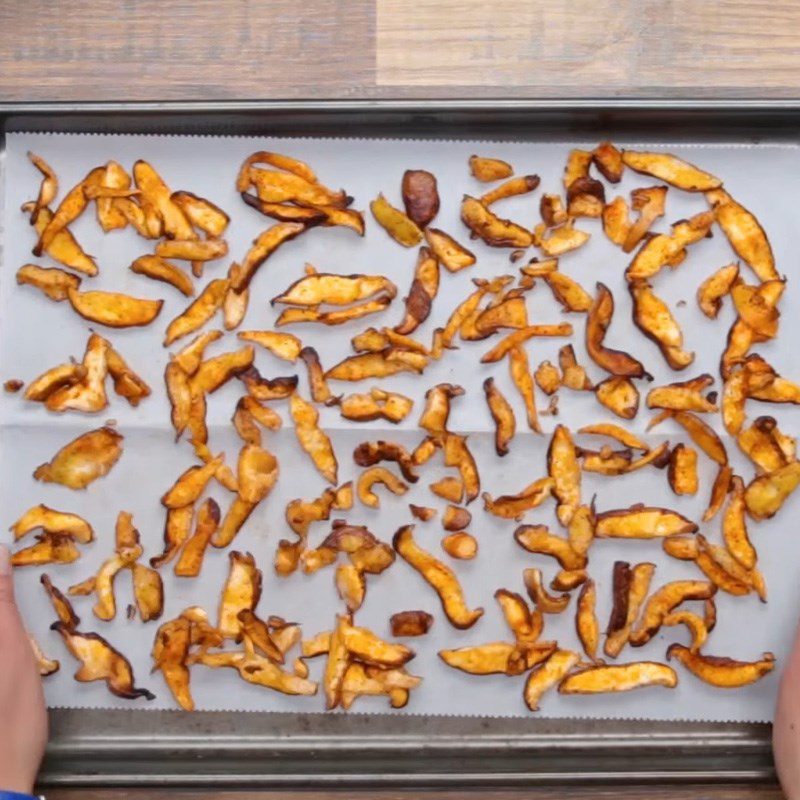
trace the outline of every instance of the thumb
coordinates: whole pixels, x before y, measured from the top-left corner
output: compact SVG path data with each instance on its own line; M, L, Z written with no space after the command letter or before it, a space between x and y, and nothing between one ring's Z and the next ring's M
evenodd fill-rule
M14 606L14 587L12 573L12 569L9 551L4 545L0 544L0 607L7 605Z

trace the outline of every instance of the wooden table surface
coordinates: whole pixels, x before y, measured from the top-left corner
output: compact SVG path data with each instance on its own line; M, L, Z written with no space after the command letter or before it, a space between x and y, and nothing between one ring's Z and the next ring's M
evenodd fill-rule
M800 94L800 3L792 0L544 0L489 4L483 0L274 0L73 0L69 3L29 0L0 3L0 101L223 99L547 97L791 97ZM781 797L775 786L650 788L628 786L605 789L542 789L514 792L478 792L484 798L599 798L608 797L769 799ZM190 797L182 794L123 791L82 792L50 791L52 800L125 800ZM347 793L341 797L390 800L413 796L449 800L466 797L464 793L391 793ZM329 791L293 794L293 800L334 797ZM285 792L248 793L248 797L270 800L286 797Z

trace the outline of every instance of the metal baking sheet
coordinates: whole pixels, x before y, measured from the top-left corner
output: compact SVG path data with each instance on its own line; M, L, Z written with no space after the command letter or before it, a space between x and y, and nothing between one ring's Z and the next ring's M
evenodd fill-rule
M564 780L601 781L635 777L640 780L763 779L771 774L766 726L531 720L358 716L310 716L212 713L196 714L67 711L54 713L54 736L44 777L49 783L199 783L272 784L357 783L498 784ZM634 135L641 139L736 143L797 141L798 107L794 104L737 104L519 103L405 103L146 105L0 107L5 130L44 130L286 134L299 135L407 135L417 137L542 139Z

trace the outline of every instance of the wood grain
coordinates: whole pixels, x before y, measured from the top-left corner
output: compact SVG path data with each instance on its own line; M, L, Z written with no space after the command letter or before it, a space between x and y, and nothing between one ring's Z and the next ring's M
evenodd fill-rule
M693 0L572 0L568 2L492 3L448 0L377 0L376 29L377 85L405 87L488 85L503 87L501 93L518 94L513 89L544 96L611 96L618 95L738 93L774 94L786 89L796 94L800 72L800 3L765 0L732 0L698 3Z
M204 800L291 800L611 800L618 798L657 800L780 800L784 796L776 787L761 785L724 786L690 785L679 787L626 785L622 786L602 786L570 789L562 787L544 788L530 788L519 790L497 790L421 791L417 790L357 791L269 791L221 792L125 790L51 790L47 792L47 800L193 800L198 797Z
M486 0L283 0L225 0L77 0L57 4L44 0L0 3L0 101L71 100L266 99L416 97L575 97L656 96L796 97L800 83L800 4L792 0L545 0L487 4Z

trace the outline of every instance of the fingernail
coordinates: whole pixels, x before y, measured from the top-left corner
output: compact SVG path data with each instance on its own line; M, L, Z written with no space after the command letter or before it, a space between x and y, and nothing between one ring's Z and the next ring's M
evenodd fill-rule
M9 550L5 545L0 544L0 577L10 576L12 571Z

